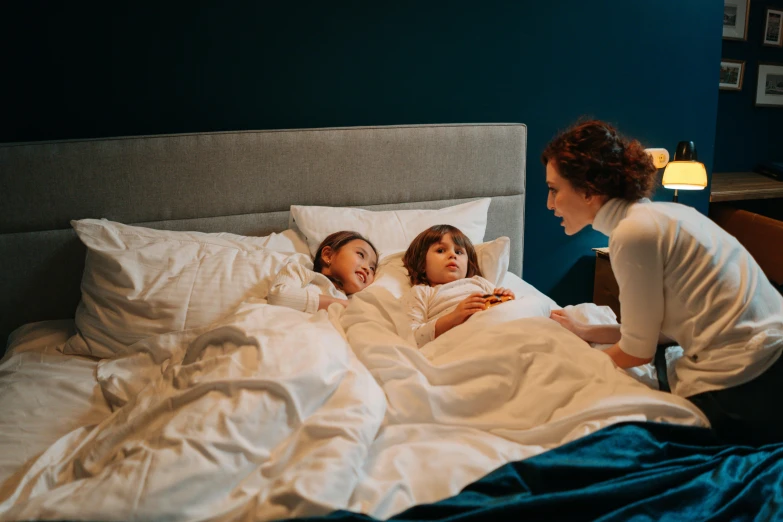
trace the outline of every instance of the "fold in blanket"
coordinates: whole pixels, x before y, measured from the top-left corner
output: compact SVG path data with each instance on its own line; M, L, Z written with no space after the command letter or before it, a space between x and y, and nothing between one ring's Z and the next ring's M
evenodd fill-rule
M383 394L369 373L354 356L340 332L324 314L311 315L265 304L247 304L230 316L209 327L168 334L147 340L134 355L100 362L99 378L116 411L99 425L70 432L36 459L23 475L12 477L0 493L0 519L69 518L100 520L135 520L272 519L325 513L347 505L386 409Z
M527 460L506 465L464 488L459 494L437 503L417 506L390 518L395 521L475 522L513 520L625 521L638 519L652 520L780 520L783 516L783 443L757 448L719 445L709 429L650 423L625 423L608 427L588 436ZM309 521L350 522L369 522L377 519L344 511L333 513L330 517L304 519Z
M613 365L609 358L548 318L550 305L533 295L520 296L515 300L476 314L465 323L445 333L419 350L412 338L409 321L399 299L387 290L377 287L357 295L341 321L354 352L380 384L387 399L386 415L348 509L381 518L392 516L414 504L424 504L446 498L482 476L508 462L535 456L616 423L643 420L699 426L708 425L700 411L685 399L651 389Z
M689 401L650 389L612 365L611 360L548 318L549 305L529 295L480 313L419 350L413 342L399 300L379 286L355 295L347 310L338 305L312 315L252 301L208 327L156 336L135 344L131 355L98 363L97 379L115 411L99 425L82 428L66 435L1 487L0 519L75 518L86 520L264 520L323 515L340 508L385 519L415 505L440 501L506 463L536 456L618 422L648 420L704 427L706 420Z

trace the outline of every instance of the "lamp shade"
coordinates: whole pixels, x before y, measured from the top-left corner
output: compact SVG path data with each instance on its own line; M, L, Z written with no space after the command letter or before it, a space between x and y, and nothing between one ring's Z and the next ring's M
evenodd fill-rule
M700 190L706 188L707 184L707 175L705 165L697 161L673 161L668 163L664 171L662 182L663 186L669 189L690 190Z
M663 186L669 189L684 190L700 190L706 188L707 184L707 176L706 169L703 163L697 161L697 154L694 142L690 141L680 141L677 146L673 161L669 162L665 168L662 183Z
M697 151L694 141L680 141L677 146L673 160L676 161L698 161Z

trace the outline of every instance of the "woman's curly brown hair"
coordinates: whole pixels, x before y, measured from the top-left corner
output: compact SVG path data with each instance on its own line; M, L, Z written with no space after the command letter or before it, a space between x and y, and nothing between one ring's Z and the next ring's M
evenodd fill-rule
M479 266L476 251L470 239L456 227L449 225L435 225L420 233L410 244L403 257L403 263L408 272L410 280L413 285L430 285L426 275L426 261L427 253L431 245L438 243L446 234L450 234L454 244L464 249L468 257L468 267L466 277L483 276Z
M620 198L633 201L650 196L654 189L657 171L650 156L645 151L639 141L626 138L618 134L617 130L610 124L599 120L588 120L578 122L554 138L546 147L541 156L541 161L546 166L551 160L561 177L565 178L576 189L588 195L604 195L610 198Z

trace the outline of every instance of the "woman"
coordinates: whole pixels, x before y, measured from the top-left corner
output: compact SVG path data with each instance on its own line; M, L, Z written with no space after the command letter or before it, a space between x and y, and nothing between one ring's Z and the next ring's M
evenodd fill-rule
M777 403L783 395L783 299L747 251L731 236L706 217L686 205L651 202L648 198L655 185L656 169L638 141L621 137L611 125L600 121L584 121L563 132L549 143L542 155L548 189L547 207L561 219L566 234L573 235L589 224L609 237L611 265L618 283L622 325L592 326L574 321L561 311L553 312L552 318L588 342L613 344L606 352L619 367L628 368L651 362L659 340L670 338L683 347L684 355L675 364L676 381L673 393L688 398L705 412L718 436L725 442L759 444L783 440L783 410Z

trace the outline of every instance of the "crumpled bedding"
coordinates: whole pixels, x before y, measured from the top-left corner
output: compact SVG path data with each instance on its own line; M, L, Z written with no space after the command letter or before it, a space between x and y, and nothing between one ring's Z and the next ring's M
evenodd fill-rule
M134 354L99 362L96 377L113 411L103 422L69 432L3 485L0 495L0 519L70 519L265 520L323 514L344 508L384 519L415 504L443 499L504 463L527 458L620 421L641 420L703 426L707 420L688 401L650 389L614 366L608 358L547 318L549 305L531 295L480 313L418 351L412 340L399 299L382 286L357 294L346 311L337 304L312 316L253 299L211 326L150 337L134 346Z
M51 320L26 325L17 329L9 339L9 348L0 362L0 492L4 482L26 464L62 436L82 426L97 424L111 413L100 388L94 377L97 361L90 358L62 354L61 347L75 331L73 320Z
M347 502L386 409L383 394L366 368L358 362L340 332L325 313L312 315L259 303L247 303L230 316L208 327L149 338L135 355L101 362L98 376L116 411L93 429L84 428L71 432L42 454L25 473L3 489L0 510L4 519L65 518L116 520L272 519L327 512Z
M388 403L383 425L371 449L365 468L366 478L359 484L348 509L381 518L392 516L412 505L435 502L459 492L465 486L506 463L536 455L616 423L627 421L653 421L695 426L707 426L707 420L688 400L649 388L638 375L632 375L615 367L609 358L548 318L551 304L532 293L480 313L417 350L398 296L381 287L362 293L341 320L354 351L382 387Z

